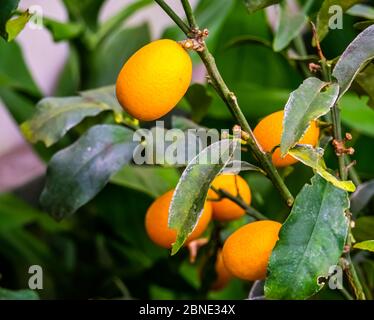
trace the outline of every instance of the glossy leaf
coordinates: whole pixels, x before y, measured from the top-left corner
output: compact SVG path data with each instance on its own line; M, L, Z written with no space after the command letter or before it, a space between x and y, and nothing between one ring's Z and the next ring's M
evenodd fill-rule
M123 24L131 17L137 12L142 9L154 3L153 0L136 0L129 4L127 4L115 14L109 18L103 23L100 26L95 36L94 42L91 44L93 48L97 48L101 41L110 35L115 30L120 29Z
M12 290L1 288L0 289L0 300L39 300L39 297L36 291L30 290Z
M38 103L36 111L32 118L28 120L21 125L21 129L23 133L30 142L35 143L39 141L43 141L47 147L51 146L64 136L69 130L81 122L85 118L95 116L104 111L112 110L116 113L120 113L121 109L115 97L113 87L106 87L98 89L82 92L80 96L76 97L54 98L45 98Z
M19 229L31 223L36 223L43 227L43 229L48 231L55 232L67 229L67 225L62 223L58 223L48 217L45 213L38 210L22 200L22 199L12 194L1 194L0 197L0 233L11 232L17 229Z
M15 42L8 43L4 41L0 41L0 86L6 87L15 90L20 90L25 92L29 94L34 97L38 97L41 96L41 93L33 79L31 74L25 62L20 46Z
M95 30L97 26L98 22L98 18L100 10L105 2L105 0L82 0L78 1L74 0L63 0L65 6L68 12L71 19L76 22L79 21L84 21L91 30Z
M356 28L358 30L362 30L360 31L364 30L374 24L374 18L373 20L369 20L358 22L354 24L354 28Z
M374 109L370 108L366 105L369 100L365 97L359 98L358 96L351 94L345 94L340 100L339 105L341 109L341 117L344 124L360 133L361 133L370 137L374 137Z
M93 52L90 74L87 85L89 88L93 88L110 85L116 82L117 77L124 63L139 49L151 41L149 26L146 24L142 24L142 25L131 28L122 29L120 28L107 36Z
M35 106L32 100L24 95L18 92L6 87L0 87L0 97L2 101L16 122L19 124L25 121L30 118L33 114L35 110Z
M361 242L355 244L354 247L354 248L358 249L365 250L372 252L374 252L374 240L369 240Z
M341 56L336 65L333 71L333 75L338 81L340 88L341 88L340 95L341 96L348 90L356 76L367 62L374 58L374 25L369 27L363 31L354 39Z
M371 63L361 72L356 76L356 81L359 85L369 97L368 105L372 108L374 108L374 64L372 63Z
M285 4L279 6L281 11L280 14L280 19L278 27L275 33L273 44L273 49L277 52L281 51L287 47L294 38L298 36L306 25L308 21L307 17L303 11L293 12L292 11L285 1Z
M351 14L350 15L368 19L370 19L374 20L374 8L370 6L362 4L357 4L350 8L347 12L347 14Z
M59 74L54 91L54 96L63 96L63 97L75 95L79 90L80 85L81 81L80 66L79 54L77 49L73 46L70 46L69 50L69 54L62 69Z
M348 220L344 215L349 206L349 202L347 192L337 188L317 175L311 179L311 185L305 185L296 198L291 212L281 229L278 242L273 250L268 267L268 276L265 286L265 296L270 299L306 299L320 290L323 286L318 284L319 277L327 277L331 266L337 265L343 250L348 231Z
M225 81L232 91L235 84L241 83L249 85L256 85L264 88L287 89L289 94L291 88L294 88L301 83L302 79L299 73L283 54L276 53L262 42L247 41L240 43L242 45L227 48L227 44L229 44L240 35L249 35L266 40L265 43L270 41L272 37L264 11L260 11L248 16L247 12L243 9L240 1L232 1L236 4L234 9L225 22L220 33L218 50L214 54L219 69ZM256 110L263 107L256 106ZM268 61L265 63L258 63L262 61ZM279 108L282 106L273 106Z
M45 18L43 19L44 25L45 27L50 30L53 40L57 42L60 41L73 39L79 37L82 33L84 29L83 25L79 23L75 23L71 22L67 23L60 22L49 18Z
M72 145L55 154L48 165L46 184L41 196L41 204L54 218L61 219L70 215L93 198L107 183L112 175L119 171L123 166L131 161L134 149L137 143L133 142L133 132L126 128L114 125L98 125L93 127L77 141Z
M329 22L332 16L332 15L337 12L329 13L331 7L334 6L339 6L342 10L343 12L347 10L357 3L361 2L361 0L325 0L322 5L318 13L317 20L317 33L320 41L322 41L328 33L329 31Z
M252 13L258 10L265 8L269 6L280 2L280 0L244 0L244 2L249 12Z
M363 216L358 218L355 222L355 227L352 229L353 235L356 241L365 241L369 239L374 239L374 217L372 216Z
M352 213L358 213L363 209L364 209L369 202L374 196L374 180L370 180L359 185L354 193L352 194L350 198L351 204L351 209Z
M17 8L19 3L19 0L2 0L0 4L0 36L7 40L8 36L6 29L6 25L8 21L11 17L13 13Z
M222 169L222 173L238 174L243 171L256 171L266 175L266 172L260 168L252 164L245 161L235 160L233 160L228 162L224 168Z
M14 19L9 20L6 24L7 41L11 41L15 39L18 35L24 28L30 19L32 15L27 11L26 11Z
M208 110L211 105L213 98L212 96L205 86L200 84L192 84L186 93L185 98L189 104L192 112L192 120L198 123L202 120L208 111Z
M242 110L246 117L251 118L259 119L273 112L277 111L285 105L289 97L290 90L280 88L265 86L261 86L245 82L233 84L232 89L236 94ZM227 107L218 95L213 95L212 107L207 111L209 116L216 119L231 119L232 116L228 110Z
M126 166L110 179L110 182L122 186L143 192L154 198L156 198L175 187L179 179L178 171L174 168L166 168L154 166Z
M172 128L177 129L183 130L184 131L190 129L196 129L203 128L197 124L193 121L184 117L178 116L174 116L173 114L172 119Z
M169 227L177 231L177 238L172 247L172 254L176 254L182 246L189 235L195 227L198 221L202 211L210 185L214 179L231 159L233 158L238 142L226 139L214 143L205 149L193 159L184 171L175 190L169 210Z
M329 172L323 159L324 150L320 148L314 148L309 145L297 145L289 151L289 154L303 163L308 166L314 169L319 175L332 184L336 187L346 191L353 192L355 191L355 186L352 181L342 181L338 179L333 175Z
M339 94L339 86L336 84L329 84L313 77L307 79L301 84L299 88L292 92L286 105L283 123L283 128L280 149L283 156L301 139L309 127L311 122L328 113L333 106Z

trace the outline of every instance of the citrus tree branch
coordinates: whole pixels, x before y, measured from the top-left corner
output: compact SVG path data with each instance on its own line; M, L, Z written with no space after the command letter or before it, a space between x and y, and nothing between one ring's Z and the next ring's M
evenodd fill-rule
M167 5L165 1L161 0L154 0L169 16L178 26L188 37L190 34L190 27L176 14L172 8Z
M345 254L346 263L345 270L349 283L353 290L355 295L356 299L361 300L366 300L365 294L360 280L350 255L350 249L352 245L352 239L353 237L351 229L352 216L353 215L349 214L348 222L349 226L349 230L346 245L349 249ZM342 142L343 140L342 127L341 123L340 110L338 104L335 103L331 110L331 115L333 126L333 136L335 141ZM322 72L324 80L331 82L332 79L331 74L331 67L329 66L320 46L319 41L315 28L314 24L312 24L314 35L316 42L320 58L320 62L322 67ZM339 164L339 175L342 180L347 180L348 176L348 171L346 165L346 154L342 153L337 155ZM354 170L354 174L358 177L358 176Z
M262 166L267 175L272 181L274 185L278 190L288 206L292 206L294 199L278 172L272 163L270 155L263 151L263 150L257 141L250 126L240 108L235 95L232 91L230 91L223 79L218 69L214 58L207 47L203 46L202 50L199 50L198 53L206 68L209 75L210 81L217 92L238 122L242 129L248 133L248 139L247 143L256 158ZM188 37L192 38L196 36L196 33L193 26L187 26L165 2L164 0L155 0L160 6L180 28L186 35ZM182 3L186 11L186 15L189 21L194 24L196 23L191 7L188 0L183 0Z
M221 198L226 198L232 201L238 205L243 209L245 210L247 214L257 220L269 220L266 216L262 214L258 211L252 207L247 204L243 199L238 196L235 196L232 194L223 189L218 189L211 186L211 189Z
M186 14L187 19L191 28L194 29L198 29L198 25L191 6L188 0L181 0L184 10Z
M350 250L345 255L347 265L345 270L347 275L348 280L355 294L356 299L360 300L364 300L366 299L364 291L356 270L350 255ZM335 140L340 142L343 141L342 129L341 122L340 111L339 107L336 103L331 110L331 115L333 126L333 135ZM339 166L339 175L342 180L347 180L348 176L348 171L346 165L346 156L343 152L342 154L337 154ZM321 62L322 66L322 70L324 70L324 78L329 81L331 80L331 71L329 67L326 62L326 59L322 56ZM352 235L351 228L350 226L346 244L349 249L352 245ZM358 178L356 171L351 167L351 176L352 172ZM352 218L349 214L348 224L351 225Z

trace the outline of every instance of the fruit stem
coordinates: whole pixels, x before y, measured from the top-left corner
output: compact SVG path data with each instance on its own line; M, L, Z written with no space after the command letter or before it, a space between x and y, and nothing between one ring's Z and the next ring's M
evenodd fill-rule
M178 26L187 36L190 36L191 32L190 28L174 11L164 0L154 0L169 16Z
M292 206L294 199L272 162L270 156L265 152L263 150L257 141L250 126L240 108L234 93L230 91L223 79L218 69L213 56L205 45L202 50L197 52L198 53L206 68L211 82L218 94L229 108L243 130L247 132L249 136L248 142L247 142L254 155L262 166L267 175L272 181L274 185L278 190L288 206ZM160 6L188 37L193 37L197 35L193 26L195 23L195 18L188 0L183 0L183 6L186 10L186 15L189 21L193 23L190 27L186 25L166 3L162 0L155 0Z
M211 186L211 189L221 198L226 198L232 201L238 205L243 209L245 210L247 214L257 220L269 220L269 218L268 218L252 207L247 204L243 199L238 196L235 196L232 194L223 189L218 189Z
M191 6L188 0L181 0L184 10L185 11L188 22L191 28L196 30L198 29L198 25Z

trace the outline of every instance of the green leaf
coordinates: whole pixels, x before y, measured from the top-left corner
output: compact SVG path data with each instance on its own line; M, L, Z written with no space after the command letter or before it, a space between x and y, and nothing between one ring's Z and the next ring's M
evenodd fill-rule
M54 96L71 96L75 94L79 89L81 81L80 67L80 63L78 51L74 46L69 46L69 54L67 59L58 77L57 83L54 90Z
M325 0L322 5L318 13L317 20L317 33L320 41L321 41L325 38L329 31L329 22L332 15L329 11L331 7L336 5L342 7L340 8L344 11L342 12L346 11L354 5L362 1L360 0Z
M372 108L374 108L374 64L372 63L371 63L361 72L356 76L356 81L363 90L369 97L368 105Z
M366 182L359 185L354 193L351 195L350 200L351 204L350 208L352 212L356 214L366 207L369 202L374 196L374 180L371 180Z
M80 97L50 98L45 98L38 103L36 112L32 118L21 125L21 129L26 138L31 142L35 143L39 141L43 141L47 147L51 146L64 136L69 130L81 122L85 118L95 116L104 111L112 110L116 113L121 113L121 109L115 97L114 86L82 92Z
M11 114L14 119L18 124L23 122L30 118L33 114L35 110L34 102L24 95L6 87L0 87L0 98Z
M58 223L48 217L45 213L40 211L28 204L18 197L12 194L1 194L0 197L0 233L9 232L13 232L15 229L20 228L30 223L37 223L41 226L46 230L53 232L60 230L66 229L67 226L64 224Z
M28 69L23 56L20 46L15 42L8 43L4 41L0 41L0 87L5 87L10 88L16 90L21 90L35 97L40 97L41 93L34 81L31 74Z
M336 84L330 84L313 77L307 79L301 84L299 88L292 92L285 107L284 122L280 148L282 156L285 156L289 150L291 148L300 140L307 130L311 122L328 113L338 97L339 91L339 86Z
M373 239L374 237L374 217L372 216L362 216L364 217L359 217L355 222L355 226L352 230L354 238L358 241L365 241L368 239Z
M341 117L344 124L360 133L364 134L370 137L374 137L374 110L366 105L368 101L367 97L362 97L361 100L358 96L351 94L346 94L340 99Z
M195 227L198 221L205 203L208 190L213 180L233 157L234 153L237 148L237 141L224 139L213 144L206 148L191 161L184 171L175 190L169 210L169 227L177 231L177 238L172 247L172 255L176 254L182 246L189 235ZM214 157L219 155L219 159ZM212 159L219 160L213 162Z
M0 287L0 300L39 300L39 297L36 291L30 290L13 290L5 289Z
M174 116L173 114L172 119L172 128L175 129L179 129L184 131L190 129L196 129L203 128L191 120L188 119L184 117L178 116Z
M354 248L374 252L374 240L368 240L366 241L360 242L355 244L354 247Z
M288 93L302 81L300 74L290 63L283 54L276 53L262 42L246 41L239 46L227 48L227 44L241 36L250 36L264 39L266 43L272 39L272 35L269 29L267 20L263 11L256 12L250 16L242 8L240 1L232 1L236 3L235 9L227 18L220 32L220 36L218 40L219 47L214 54L219 69L223 77L230 88L239 83L255 84L264 88L288 89ZM262 109L262 106L256 106L256 110ZM266 63L259 63L259 61L266 61Z
M270 86L261 86L245 82L240 82L232 86L232 90L236 94L242 110L246 117L259 119L273 112L277 111L280 107L285 105L289 97L289 90ZM208 115L213 118L220 119L231 119L232 117L230 113L227 109L227 107L218 95L213 95L213 102L211 103L212 107L208 110Z
M112 175L119 171L123 166L131 161L133 153L137 143L133 142L133 132L126 128L114 125L98 125L93 127L77 141L72 145L55 154L48 165L46 184L41 196L41 204L54 218L61 219L72 214L79 208L92 199L107 183Z
M116 82L119 73L123 65L130 57L133 54L139 49L151 41L149 26L147 24L143 24L134 28L119 29L115 31L107 37L105 39L93 52L90 74L87 85L89 88L93 88L110 85Z
M37 216L37 211L25 205L14 196L10 194L2 194L0 197L0 222L1 220L0 229L0 233L8 230L20 227L35 220Z
M374 20L368 20L366 21L358 22L354 24L354 28L356 28L358 30L364 30L374 24Z
M265 286L265 296L270 299L306 299L319 291L322 287L318 282L319 277L327 277L331 266L337 265L343 250L348 231L348 221L344 213L349 207L349 202L347 192L337 188L317 175L311 179L311 185L305 185L296 198L294 205L289 216L282 227L279 236L279 240L273 250L268 267L268 276Z
M13 13L17 8L19 3L19 0L2 0L0 6L0 36L7 40L8 36L6 29L6 25L8 21L11 17Z
M341 97L348 90L356 76L364 66L367 62L374 58L374 25L369 27L362 32L354 39L341 56L336 65L334 69L332 74L338 81L340 88L341 88L340 95Z
M30 19L32 15L27 10L17 17L13 19L8 20L6 24L7 41L9 42L15 39L18 35L24 28Z
M93 48L98 46L97 45L115 30L120 28L124 23L127 20L134 14L140 10L153 3L153 0L137 0L130 4L126 5L117 13L100 25L99 29L95 35L96 38L93 44Z
M289 154L306 165L314 169L319 175L332 184L336 187L346 191L353 192L355 191L355 186L352 181L342 181L338 179L333 175L329 172L323 159L324 150L320 148L314 148L309 145L297 145L289 151Z
M228 162L224 168L222 169L222 173L238 174L239 172L246 171L256 171L261 173L266 176L266 172L260 168L252 164L245 161L235 160L233 160Z
M280 10L280 19L279 24L274 36L273 45L273 49L277 52L281 51L287 47L293 39L297 37L308 22L308 18L303 11L293 12L285 1L284 4L279 6Z
M185 98L189 104L191 108L192 112L192 120L198 123L202 120L207 113L210 106L213 100L212 96L205 86L200 84L193 84L188 90L185 96Z
M152 166L130 166L130 165L123 168L109 180L111 181L109 182L122 186L143 192L151 196L152 198L156 198L175 187L179 179L178 171L174 168L167 168Z
M244 2L250 14L256 11L267 7L280 2L280 0L244 0Z
M65 6L69 14L70 19L76 22L84 21L87 25L89 29L94 30L97 28L98 20L98 16L101 8L105 2L105 0L82 0L78 1L74 0L63 0Z
M82 33L84 29L84 28L83 24L70 22L66 23L61 22L48 18L43 18L43 22L45 27L50 30L51 33L54 41L59 42L57 41L70 40L79 37Z
M350 8L347 12L347 14L351 14L350 15L368 19L374 20L374 8L370 6L362 4L357 4Z

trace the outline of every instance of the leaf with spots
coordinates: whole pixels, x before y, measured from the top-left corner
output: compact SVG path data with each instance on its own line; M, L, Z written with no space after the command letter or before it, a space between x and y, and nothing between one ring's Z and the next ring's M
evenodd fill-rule
M306 184L296 198L291 212L281 229L278 242L273 250L268 267L268 276L265 286L265 294L268 299L306 299L319 291L322 287L318 279L329 276L330 268L337 265L343 250L348 232L348 220L344 214L349 206L348 193L336 187L316 174L311 181L311 185Z
M131 161L137 142L133 142L133 131L127 128L116 125L97 125L92 128L71 146L56 153L48 164L46 184L40 199L43 208L56 219L59 220L70 215L97 195L105 186L111 177L120 170L123 166Z
M214 143L205 149L190 162L184 171L175 190L169 211L169 227L177 231L177 238L172 247L172 254L176 254L182 246L189 235L197 224L205 202L208 190L213 180L221 171L235 156L236 152L240 151L237 140L230 140L226 139Z

